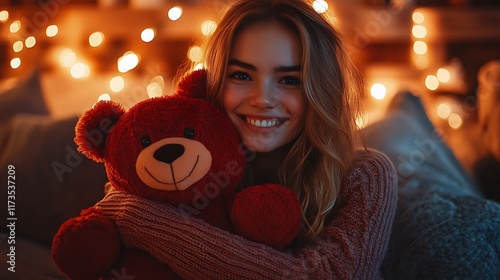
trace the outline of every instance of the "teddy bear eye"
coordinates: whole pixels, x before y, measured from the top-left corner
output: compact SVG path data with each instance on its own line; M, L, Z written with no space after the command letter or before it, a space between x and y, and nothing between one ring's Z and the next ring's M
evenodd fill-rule
M142 135L141 141L141 145L144 147L149 147L147 146L151 145L152 142L150 137L146 135L144 135L143 137Z
M187 138L190 138L191 139L195 137L195 133L194 129L190 128L185 128L184 132L184 136Z

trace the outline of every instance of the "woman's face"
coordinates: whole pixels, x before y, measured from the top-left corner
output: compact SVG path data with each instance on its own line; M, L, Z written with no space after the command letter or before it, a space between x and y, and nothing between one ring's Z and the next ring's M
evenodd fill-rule
M243 29L236 37L230 52L227 72L229 76L225 77L223 96L223 104L227 114L237 128L245 146L252 151L259 152L267 152L272 151L294 140L304 130L305 118L305 103L301 85L302 77L302 49L298 36L277 22L271 22L255 23Z

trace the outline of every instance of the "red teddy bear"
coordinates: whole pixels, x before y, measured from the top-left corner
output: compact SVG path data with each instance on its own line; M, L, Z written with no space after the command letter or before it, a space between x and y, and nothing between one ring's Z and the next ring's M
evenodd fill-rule
M203 99L206 91L206 72L195 71L180 82L176 94L142 101L126 111L118 104L111 101L101 101L83 115L77 124L75 140L79 147L79 151L97 162L104 162L109 180L115 189L154 200L165 202L219 227L239 234L249 239L280 249L290 244L299 232L301 209L296 194L281 185L271 184L250 187L236 192L246 167L246 160L237 131L221 109ZM137 279L174 279L178 277L167 265L162 264L145 252L123 246L115 222L101 213L97 207L91 207L82 211L81 215L63 223L53 240L52 256L59 269L71 279L115 279L121 275L132 275Z

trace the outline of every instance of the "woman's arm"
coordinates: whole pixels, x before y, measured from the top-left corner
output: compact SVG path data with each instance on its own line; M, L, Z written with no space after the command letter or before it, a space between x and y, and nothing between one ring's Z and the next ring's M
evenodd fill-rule
M396 174L393 166L386 156L376 151L361 151L359 157L345 184L341 195L343 204L337 215L315 244L295 250L279 251L261 244L255 243L210 225L201 220L182 213L176 208L120 192L112 192L101 202L97 205L104 213L114 219L119 226L121 235L126 245L142 249L152 254L162 262L166 263L181 276L190 279L217 279L224 278L247 279L263 278L272 279L321 279L325 278L356 279L372 279L378 277L380 265L386 251L395 210L397 197Z

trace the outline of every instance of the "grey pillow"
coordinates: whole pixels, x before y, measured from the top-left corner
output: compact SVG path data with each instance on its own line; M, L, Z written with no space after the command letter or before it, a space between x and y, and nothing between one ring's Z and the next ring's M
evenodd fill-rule
M62 222L79 214L81 210L90 206L103 197L104 187L107 178L103 164L99 164L89 160L77 151L74 141L74 130L78 117L74 117L58 120L47 117L31 115L18 115L13 117L6 127L7 131L4 138L5 148L0 157L1 182L7 182L7 172L9 164L15 167L15 200L16 234L50 246L54 235ZM7 209L7 203L2 203L0 220L6 221ZM0 193L0 201L7 202L7 188ZM2 223L2 231L6 231L6 223Z
M468 176L445 142L442 141L426 114L420 98L408 92L401 92L394 97L384 118L362 130L368 146L384 152L393 162L398 172L399 200L388 251L382 269L383 279L500 279L500 204L486 199Z

